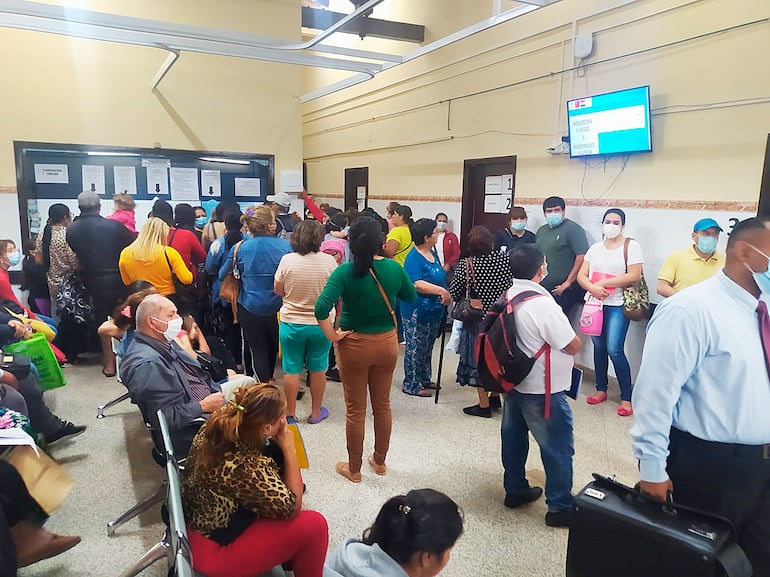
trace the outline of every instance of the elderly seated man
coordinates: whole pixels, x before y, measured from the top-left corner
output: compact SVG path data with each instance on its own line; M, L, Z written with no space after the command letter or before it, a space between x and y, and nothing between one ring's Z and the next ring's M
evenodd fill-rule
M163 295L148 295L137 308L135 335L122 360L121 375L133 402L138 405L152 426L157 430L156 411L161 408L168 421L175 452L179 455L187 455L190 445L202 422L212 413L222 407L238 387L254 385L255 381L243 375L233 375L222 383L214 383L208 373L202 369L198 361L187 353L174 340L181 330L182 321L173 302Z

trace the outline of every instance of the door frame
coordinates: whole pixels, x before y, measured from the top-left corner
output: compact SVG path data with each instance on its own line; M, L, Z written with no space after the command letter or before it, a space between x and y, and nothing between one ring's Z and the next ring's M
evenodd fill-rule
M505 164L510 162L511 168L509 174L513 174L512 191L512 206L515 199L516 181L516 175L517 155L508 155L510 156L480 158L478 159L465 159L463 169L463 184L461 202L461 220L460 233L461 247L464 251L466 244L465 240L469 231L473 227L474 215L474 200L472 196L471 185L471 175L474 168L479 166Z
M764 162L763 171L761 179L757 212L757 217L766 217L770 216L770 134L768 134Z
M366 185L365 183L366 190L362 209L368 207L369 187L369 166L364 167L350 167L344 169L343 198L343 205L346 211L351 207L348 197L348 176L349 170L351 175L356 174L352 171L362 171L365 175ZM353 199L355 202L354 206L358 207L357 189L353 193Z

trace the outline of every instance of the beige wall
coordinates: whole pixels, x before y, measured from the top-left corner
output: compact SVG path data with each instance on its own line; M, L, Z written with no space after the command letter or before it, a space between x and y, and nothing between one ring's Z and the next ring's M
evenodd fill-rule
M0 44L3 48L0 69L3 85L0 110L0 187L16 185L12 140L23 140L150 147L157 143L167 148L199 149L276 154L276 170L301 168L302 155L300 106L297 98L301 91L301 67L184 52L153 95L150 90L152 79L168 54L162 50L17 30L0 28ZM300 38L300 2L277 0L235 0L219 3L196 0L139 1L96 0L76 3L80 7L140 17L242 31L285 38Z
M370 196L379 197L421 198L445 195L456 200L461 195L463 159L514 154L518 156L516 196L534 198L557 194L571 198L669 201L757 201L766 138L770 128L770 79L760 55L770 53L770 24L765 22L663 48L667 44L770 17L770 2L641 0L608 10L608 2L597 0L564 0L558 3L391 70L362 85L303 105L304 148L310 188L319 196L342 194L344 167L370 166ZM543 149L557 143L566 129L564 102L569 98L640 85L651 84L653 116L654 153L633 155L612 188L607 190L620 172L620 159L585 163L567 156L549 156ZM574 21L578 32L594 32L595 50L583 77L557 71L573 66L571 41ZM761 98L764 103L710 107L706 105Z

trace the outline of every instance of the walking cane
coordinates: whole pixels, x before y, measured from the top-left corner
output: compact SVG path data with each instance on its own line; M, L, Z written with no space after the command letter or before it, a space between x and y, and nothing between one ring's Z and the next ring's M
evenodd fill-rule
M444 310L440 326L441 333L439 361L438 366L438 372L436 380L436 391L434 397L434 404L438 403L441 386L441 378L445 348L446 324L448 313L448 308L444 306Z

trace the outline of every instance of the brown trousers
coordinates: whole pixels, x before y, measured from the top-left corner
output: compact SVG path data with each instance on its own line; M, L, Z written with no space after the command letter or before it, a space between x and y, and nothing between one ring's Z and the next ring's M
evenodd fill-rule
M389 446L392 426L392 417L390 405L390 394L393 374L398 356L398 343L395 330L374 334L352 333L338 343L338 364L342 380L346 409L346 433L349 468L352 473L360 472L363 455L367 394L367 384L370 395L374 421L374 459L379 464L384 464Z

